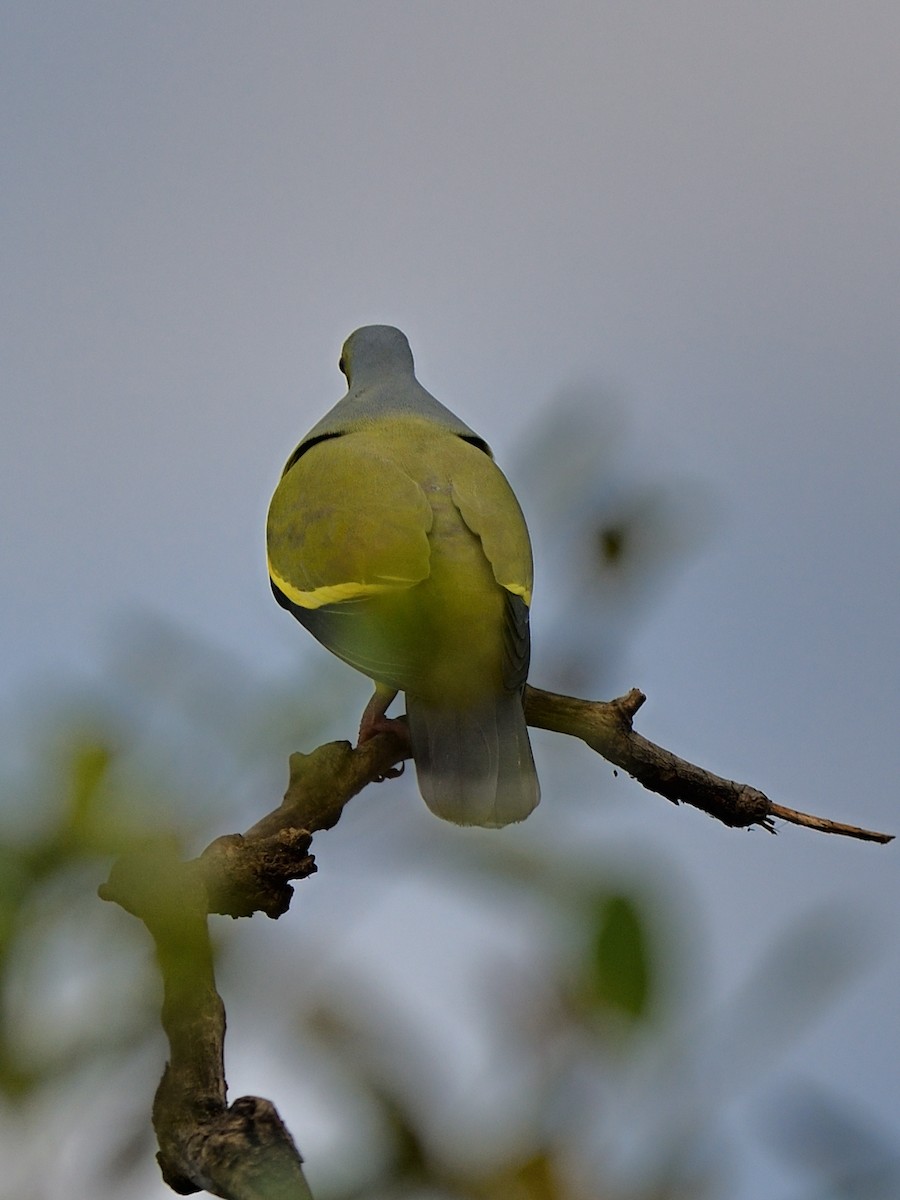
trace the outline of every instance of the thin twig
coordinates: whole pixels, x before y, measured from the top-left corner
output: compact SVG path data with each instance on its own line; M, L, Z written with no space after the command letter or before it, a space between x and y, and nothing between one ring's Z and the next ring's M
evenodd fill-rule
M893 840L894 835L869 830L804 813L784 806L771 803L771 815L796 825L842 836L885 844Z

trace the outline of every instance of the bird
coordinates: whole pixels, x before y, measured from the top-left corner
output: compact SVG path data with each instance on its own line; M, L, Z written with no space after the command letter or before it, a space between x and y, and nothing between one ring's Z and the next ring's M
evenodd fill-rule
M310 430L289 457L271 501L267 521L268 570L274 598L332 653L371 679L376 687L360 721L358 745L403 720L386 714L399 691L405 694L406 725L419 791L434 815L459 825L499 828L526 818L539 802L540 791L522 703L530 655L529 613L533 575L531 543L519 502L484 440L418 383L408 339L398 328L370 324L354 331L344 343L339 366L347 381L347 394Z

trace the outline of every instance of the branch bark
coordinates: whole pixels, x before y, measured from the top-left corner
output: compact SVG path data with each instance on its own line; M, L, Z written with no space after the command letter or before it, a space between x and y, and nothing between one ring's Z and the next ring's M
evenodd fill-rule
M155 1098L153 1118L160 1148L158 1158L165 1181L180 1195L205 1190L228 1200L311 1200L296 1147L269 1100L245 1096L227 1107L224 1065L225 1010L216 989L207 921L210 912L243 917L259 911L275 919L288 909L293 893L292 882L316 871L310 848L313 833L335 826L346 804L368 784L395 775L409 753L408 739L399 732L383 732L357 748L339 741L290 756L290 779L282 804L245 832L217 838L198 858L184 862L173 844L162 842L117 861L99 894L143 920L153 938L164 985L162 1022L170 1044L169 1060ZM731 827L759 826L773 833L776 819L842 836L886 844L894 836L809 815L774 803L757 788L725 779L680 758L633 731L633 720L646 698L637 688L612 702L588 701L528 687L524 697L528 724L581 739L598 754L671 802L690 804Z
M210 869L202 857L190 864L179 861L176 846L164 841L116 861L107 883L100 888L100 898L116 902L144 922L154 941L164 990L162 1024L169 1042L169 1059L153 1103L153 1122L159 1145L158 1161L165 1182L178 1194L185 1195L204 1190L227 1200L313 1200L302 1170L302 1158L273 1105L267 1100L247 1095L227 1106L224 1064L225 1010L215 985L213 956L207 923L209 909L219 903L214 890L229 890L223 880L210 891L205 881ZM252 868L244 871L244 880L252 876ZM227 870L226 858L219 862Z
M544 691L528 686L525 699L526 717L530 725L577 737L600 755L632 776L645 787L676 803L684 803L696 807L729 826L745 827L757 824L774 833L774 821L778 819L823 832L874 842L888 843L894 836L811 815L776 804L757 788L720 777L679 757L648 740L633 730L633 718L647 698L637 688L611 702L585 700Z

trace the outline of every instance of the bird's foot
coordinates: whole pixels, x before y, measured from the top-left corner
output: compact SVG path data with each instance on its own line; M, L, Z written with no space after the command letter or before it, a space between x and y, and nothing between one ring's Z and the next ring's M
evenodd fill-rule
M359 728L357 747L381 733L389 733L399 738L409 747L409 729L405 716L390 718L386 715L386 710L396 696L396 692L376 687L376 690L363 712Z
M391 718L383 715L381 717L367 720L365 715L360 725L357 745L361 744L382 733L391 733L407 742L409 738L408 725L405 715Z
M383 782L386 780L399 778L404 774L405 766L405 762L401 762L395 766L389 768L382 774L376 777L375 782Z
M383 714L378 717L368 717L364 714L360 726L357 744L359 746L380 734L385 733L391 734L401 740L407 752L411 749L408 723L405 716L389 718ZM398 775L402 773L402 767L392 769ZM388 777L395 777L392 772Z
M405 754L411 753L411 747L408 723L405 716L390 718L386 716L385 710L393 698L393 694L388 696L376 692L365 709L360 724L357 745L359 747L379 734L388 733L401 740ZM390 768L377 781L398 778L403 774L404 766L402 760L398 765Z

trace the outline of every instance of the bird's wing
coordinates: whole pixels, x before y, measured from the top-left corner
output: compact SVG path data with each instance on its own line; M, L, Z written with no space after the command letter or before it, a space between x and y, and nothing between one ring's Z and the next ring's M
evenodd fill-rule
M533 574L531 546L525 522L517 500L504 475L489 458L472 447L471 469L454 471L452 479L452 498L467 526L480 538L484 552L491 565L496 581L509 592L522 598L526 606L530 605Z
M269 571L274 584L293 604L310 609L409 588L429 576L428 534L432 521L432 511L420 486L392 462L377 455L363 437L352 433L315 443L291 464L281 479L270 506L267 530Z
M530 653L529 614L533 576L531 545L524 519L517 500L506 478L490 459L477 450L478 458L469 458L471 469L454 471L451 488L453 500L465 523L479 538L496 580L507 591L504 626L504 684L511 690L518 690L524 685L528 670Z

